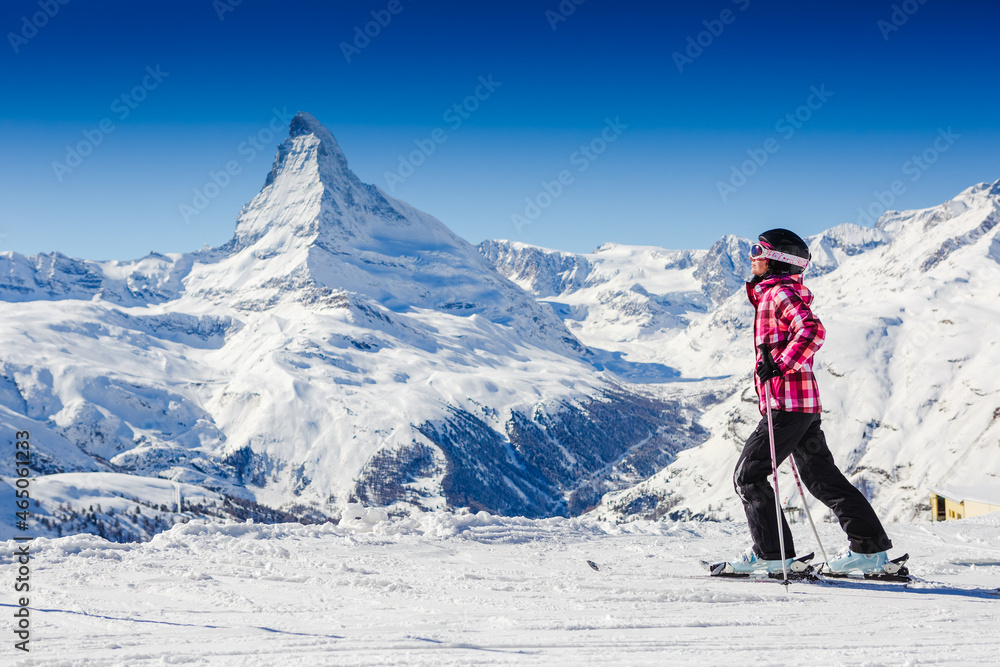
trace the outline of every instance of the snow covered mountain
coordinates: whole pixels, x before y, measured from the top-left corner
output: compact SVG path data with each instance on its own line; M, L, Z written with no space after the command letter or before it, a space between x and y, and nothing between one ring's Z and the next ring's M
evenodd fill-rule
M116 537L144 536L173 521L180 509L207 516L336 517L348 502L447 508L462 507L533 516L575 514L595 504L606 491L628 487L660 469L680 450L705 438L684 402L651 397L628 386L570 333L552 310L497 273L485 257L435 219L358 180L330 132L306 112L295 117L260 193L241 210L232 241L221 247L187 254L157 255L130 262L96 262L53 255L0 254L0 331L6 346L0 357L0 432L30 431L42 527L77 521ZM165 502L163 480L170 480L180 501Z
M604 351L601 360L610 368L641 383L679 377L675 365L685 365L683 359L664 353L663 344L716 307L743 284L743 259L749 251L749 241L726 235L708 250L673 251L654 247L605 244L590 254L581 255L540 248L521 243L504 241L485 241L478 248L501 273L551 306L571 331L595 350ZM696 369L688 367L686 375L697 374Z
M469 508L536 517L579 514L598 504L596 515L622 521L638 517L740 517L729 477L741 444L759 418L750 380L752 312L742 292L750 240L727 235L706 251L606 245L584 256L500 240L471 246L435 219L357 179L332 135L308 113L296 115L260 193L239 212L233 240L216 249L99 263L60 255L0 253L0 435L31 432L34 507L42 534L88 531L119 539L144 538L190 516L286 521L337 518L349 502L385 506L392 510ZM936 208L885 214L873 229L844 224L809 240L814 258L806 278L829 335L817 361L828 437L839 462L888 519L908 519L925 512L930 486L997 486L1000 467L1000 381L989 372L1000 360L988 333L998 318L1000 181L974 186ZM0 533L13 534L12 517L2 518Z
M1000 181L971 187L946 203L924 210L886 213L873 229L844 224L809 239L813 259L805 280L816 296L814 308L829 330L816 366L824 407L824 426L838 463L887 518L905 520L927 514L931 486L1000 486L1000 379L991 371L1000 364L1000 353L989 333L1000 319L1000 240L996 226L1000 216ZM634 360L667 364L681 374L673 383L658 384L662 396L683 397L704 407L698 422L712 433L705 443L680 453L674 463L633 489L609 494L597 513L618 520L639 516L739 517L743 514L732 488L731 473L742 444L759 419L752 384L752 311L741 288L748 240L726 238L706 255L640 247L603 246L590 255L571 255L503 241L488 241L479 248L503 273L552 305L582 343L619 354L622 364ZM788 506L800 506L790 474L779 480Z

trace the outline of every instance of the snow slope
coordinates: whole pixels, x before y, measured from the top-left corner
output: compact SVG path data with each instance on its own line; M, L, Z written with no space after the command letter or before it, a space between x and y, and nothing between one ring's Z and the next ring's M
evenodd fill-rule
M11 638L0 650L4 664L29 666L195 664L222 665L472 665L991 664L1000 649L1000 513L961 522L888 526L896 543L910 553L915 585L844 582L838 585L761 583L707 579L696 563L737 554L747 538L742 524L638 521L619 527L585 518L533 520L473 514L427 513L389 521L352 507L354 517L335 525L186 524L162 533L147 543L116 544L88 534L33 542L30 654L14 650ZM11 582L13 542L5 543L0 578ZM828 543L836 543L836 525L819 526Z

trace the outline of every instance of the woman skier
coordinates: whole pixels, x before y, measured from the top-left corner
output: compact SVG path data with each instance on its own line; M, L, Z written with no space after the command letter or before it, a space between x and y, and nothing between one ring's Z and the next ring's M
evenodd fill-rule
M848 551L826 564L824 571L834 574L860 571L864 574L883 574L891 542L869 502L836 467L821 427L821 405L817 383L812 370L812 359L824 341L825 329L810 307L814 296L802 283L802 274L811 256L805 243L796 233L783 229L773 229L762 233L750 253L753 278L746 286L748 296L755 309L754 343L757 350L755 383L762 419L745 443L734 472L734 485L745 509L753 544L739 559L725 564L721 574L765 571L772 574L792 569L795 552L792 535L783 515L778 519L774 492L767 479L772 470L765 383L769 383L774 436L775 468L791 454L808 491L833 511L850 542ZM778 531L779 520L783 536L784 554Z

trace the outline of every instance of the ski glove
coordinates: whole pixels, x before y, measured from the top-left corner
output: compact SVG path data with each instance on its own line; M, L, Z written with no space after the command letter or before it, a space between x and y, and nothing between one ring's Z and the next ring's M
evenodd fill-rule
M761 383L765 383L769 380L782 375L782 372L773 359L769 350L766 345L762 344L759 348L761 352L761 359L756 368L756 373Z

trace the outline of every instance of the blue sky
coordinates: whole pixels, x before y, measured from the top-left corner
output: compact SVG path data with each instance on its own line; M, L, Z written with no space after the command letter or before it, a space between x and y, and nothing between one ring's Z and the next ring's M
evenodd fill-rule
M138 2L6 1L1 8L0 195L0 249L30 254L53 251L93 259L132 259L150 252L183 252L228 241L241 206L259 191L287 127L286 112L309 111L334 132L357 175L437 217L472 243L500 237L581 253L607 242L704 249L723 234L751 235L781 225L808 235L840 223L866 221L862 211L933 206L975 183L1000 179L1000 122L995 67L1000 55L994 33L1000 11L991 2L778 2L731 0L680 3L591 0L479 1L384 0L355 2L214 0Z

